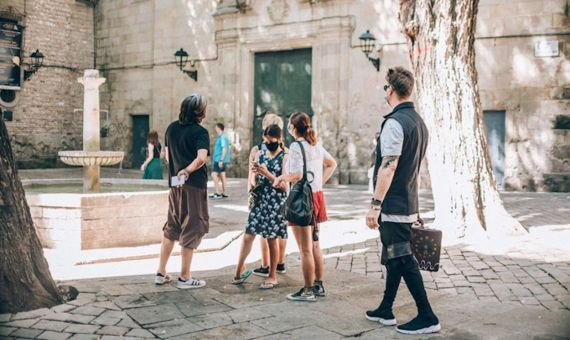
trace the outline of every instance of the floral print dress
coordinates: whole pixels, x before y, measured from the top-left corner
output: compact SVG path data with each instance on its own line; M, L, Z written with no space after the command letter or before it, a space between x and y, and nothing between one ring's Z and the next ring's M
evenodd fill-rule
M284 191L273 187L272 182L263 176L258 176L259 185L263 186L262 194L258 204L252 208L249 214L248 221L245 229L246 233L260 235L266 239L287 238L287 222L281 212L281 208L285 201L288 194ZM276 156L272 158L266 155L267 150L263 147L259 152L259 165L266 165L269 172L276 176L280 176L283 170L282 165L285 153L282 151Z

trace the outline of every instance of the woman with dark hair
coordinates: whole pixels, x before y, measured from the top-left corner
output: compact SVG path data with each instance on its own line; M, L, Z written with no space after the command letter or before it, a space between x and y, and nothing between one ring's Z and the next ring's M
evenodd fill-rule
M279 187L285 182L295 183L303 178L304 154L306 159L307 174L313 194L313 209L314 213L313 220L308 226L291 225L300 252L304 279L304 287L297 292L287 295L288 299L298 301L316 301L316 296L325 296L325 291L323 283L324 269L324 261L318 240L319 224L327 220L327 216L323 192L323 186L331 177L337 165L335 160L317 140L316 131L312 128L309 115L303 112L295 112L290 117L288 127L289 132L295 139L289 149L289 159L287 173L275 179L274 186Z
M267 240L264 238L259 238L261 251L261 263L260 267L253 270L253 274L262 277L268 277L270 268L269 264L270 260L270 254ZM262 128L264 132L267 127L274 124L283 130L283 119L278 115L270 111L266 111L262 123ZM285 263L287 239L282 237L279 241L279 261L277 265L277 273L283 274L286 273L286 263ZM266 144L261 143L252 147L249 156L249 163L250 167L257 161L258 155L261 150L267 150ZM249 193L251 189L255 187L257 182L257 175L250 171L249 174L247 187ZM288 152L287 148L283 147L285 154L289 153Z
M175 242L178 241L181 247L181 274L177 281L177 287L181 289L194 288L199 288L206 285L205 281L192 278L190 274L190 267L194 250L198 247L203 237L209 230L209 219L207 199L207 188L208 174L205 163L208 156L210 143L208 131L200 125L206 115L207 104L205 98L197 93L183 99L178 120L170 124L166 132L165 149L169 162L169 208L167 221L163 229L164 233L161 247L160 262L155 279L156 284L161 285L171 281L166 271L166 266Z
M161 161L162 155L162 147L159 141L158 131L154 130L151 130L147 138L147 147L148 153L147 158L141 166L141 171L145 172L143 173L143 179L163 179L163 170Z
M277 125L270 125L265 129L263 138L265 147L259 150L255 161L249 170L257 177L255 193L244 234L238 262L233 282L235 284L242 284L253 272L249 270L245 271L244 263L251 250L256 235L260 235L267 240L269 248L269 274L261 285L260 289L270 289L277 286L277 267L279 260L279 239L287 239L287 222L279 210L285 201L287 194L285 184L275 188L272 184L275 179L282 174L284 165L286 161L286 155L282 146L282 129Z

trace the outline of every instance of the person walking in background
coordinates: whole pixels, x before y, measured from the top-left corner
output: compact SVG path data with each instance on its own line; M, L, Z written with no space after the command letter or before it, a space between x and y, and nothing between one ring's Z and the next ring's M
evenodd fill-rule
M335 160L317 140L316 131L312 128L309 115L303 112L295 112L290 117L288 127L289 132L295 139L289 150L289 160L287 168L287 173L276 178L274 182L274 187L281 187L283 182L295 183L303 178L304 158L305 153L307 173L313 194L313 220L310 225L304 226L292 225L292 230L298 245L301 256L302 268L305 286L296 293L288 294L287 299L298 301L316 301L316 296L325 296L325 289L323 284L324 268L324 261L319 243L319 224L327 220L327 216L323 190L323 186L331 177L338 164Z
M268 241L262 237L259 240L261 251L261 266L253 270L253 274L258 276L265 277L269 277L269 265L270 259ZM280 238L278 243L279 249L279 258L277 266L277 273L283 274L286 273L286 267L285 260L286 254L287 238ZM262 127L263 131L273 124L277 125L283 131L283 120L278 114L267 111L262 121ZM249 164L250 168L257 159L258 154L260 150L265 150L267 149L264 143L261 143L252 147L249 157ZM248 185L247 187L249 193L256 184L256 174L250 171L248 179ZM289 151L284 145L282 147L286 155Z
M200 124L206 116L207 101L201 94L194 94L183 100L178 120L170 124L166 131L165 146L169 162L169 207L167 221L163 229L163 236L160 255L160 261L155 280L155 284L162 285L169 282L170 278L166 271L166 266L174 246L174 242L178 241L181 247L181 272L177 282L177 287L181 289L194 288L199 288L206 285L205 281L194 278L189 274L194 250L198 247L203 237L209 230L209 218L207 196L207 187L208 175L205 163L209 153L210 141L208 131Z
M159 136L157 130L151 130L147 138L147 158L140 168L143 172L143 179L163 179L163 169L161 161L162 155L162 147L159 141Z
M279 239L287 239L287 223L280 210L286 199L287 186L283 183L282 187L273 187L273 181L282 174L287 158L282 146L282 131L280 127L274 124L267 127L264 132L264 148L258 151L255 161L249 169L258 178L256 182L247 225L244 234L233 284L241 284L251 275L252 271L245 271L245 261L250 251L256 235L260 235L267 240L270 256L268 276L261 285L260 289L270 289L275 287L278 283L276 275L279 258Z
M218 199L227 198L227 181L226 174L227 168L230 162L230 145L228 136L224 132L225 126L221 123L216 123L216 129L217 137L214 148L213 159L213 168L212 177L215 187L215 193L209 196L212 199Z
M418 195L420 166L425 155L428 143L428 130L421 116L416 112L411 98L414 81L412 73L401 66L388 70L386 78L388 84L384 87L387 102L394 109L384 117L378 143L374 174L374 192L369 211L366 217L366 225L372 229L379 229L382 246L381 263L386 266L387 274L384 296L378 308L364 313L367 319L389 326L397 324L392 308L402 278L415 301L419 315L408 323L397 326L397 332L408 334L424 334L438 332L441 328L437 317L432 310L424 286L422 276L412 252L411 242L412 236L412 226L419 218L419 202Z

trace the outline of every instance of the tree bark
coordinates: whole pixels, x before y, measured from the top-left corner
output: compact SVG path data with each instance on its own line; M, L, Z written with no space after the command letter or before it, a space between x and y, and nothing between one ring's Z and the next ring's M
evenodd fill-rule
M4 121L0 117L0 259L0 313L16 312L52 306L64 302L51 276L47 262L43 255L43 250L36 232L21 182L17 174L9 137Z
M478 4L479 0L400 0L400 18L408 44L410 61L416 77L416 96L420 111L430 132L430 144L428 149L429 169L435 206L435 226L444 230L444 237L449 241L475 241L493 236L525 232L520 224L506 212L496 188L487 147L477 81L474 46Z

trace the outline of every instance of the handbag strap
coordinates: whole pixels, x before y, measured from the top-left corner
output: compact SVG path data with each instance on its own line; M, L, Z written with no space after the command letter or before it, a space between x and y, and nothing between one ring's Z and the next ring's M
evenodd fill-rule
M297 143L298 143L300 147L303 158L303 180L307 181L307 165L305 152L302 142L296 141L294 142Z

